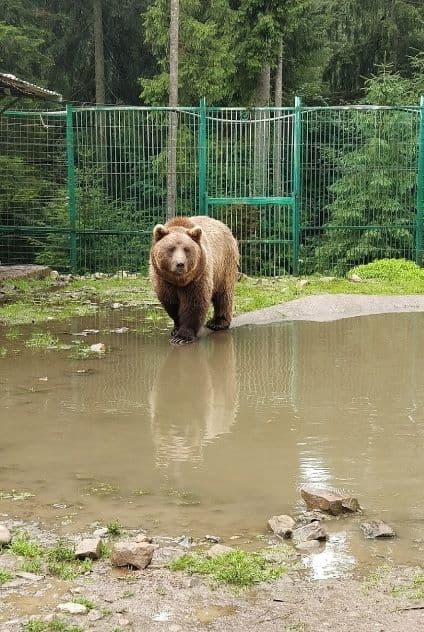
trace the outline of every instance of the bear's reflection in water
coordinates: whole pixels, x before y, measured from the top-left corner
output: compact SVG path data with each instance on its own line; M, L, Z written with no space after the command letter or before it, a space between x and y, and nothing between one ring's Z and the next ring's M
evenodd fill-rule
M222 435L228 433L235 421L238 403L235 354L233 337L227 333L213 335L213 340L204 340L200 343L183 348L171 348L156 373L150 395L151 432L156 451L156 462L159 467L167 467L171 462L192 461L202 461L204 445Z

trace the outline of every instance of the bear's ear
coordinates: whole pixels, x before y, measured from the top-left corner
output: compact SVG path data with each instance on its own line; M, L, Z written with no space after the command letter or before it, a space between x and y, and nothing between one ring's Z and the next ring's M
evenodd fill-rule
M200 241L202 234L202 229L201 227L197 225L187 231L187 233L196 243L200 243Z
M157 224L154 228L153 232L153 236L154 242L157 242L164 237L169 234L169 230L163 225L161 224Z

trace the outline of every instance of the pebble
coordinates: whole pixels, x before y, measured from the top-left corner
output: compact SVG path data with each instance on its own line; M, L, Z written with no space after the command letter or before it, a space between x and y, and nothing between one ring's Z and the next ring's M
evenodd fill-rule
M102 354L105 353L106 348L104 344L102 343L98 343L90 345L90 351L96 353Z
M94 531L93 533L93 537L98 538L102 538L107 536L108 534L108 529L105 527L101 528L99 528Z
M85 539L79 542L76 547L75 554L76 559L86 559L88 558L94 560L98 559L100 556L101 542L101 538L92 538L88 539Z
M220 544L214 544L206 553L206 557L211 558L228 553L234 550L233 548Z

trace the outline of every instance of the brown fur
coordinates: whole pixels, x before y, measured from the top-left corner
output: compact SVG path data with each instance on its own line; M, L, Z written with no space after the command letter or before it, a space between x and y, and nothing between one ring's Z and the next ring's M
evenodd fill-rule
M156 225L153 232L153 242L150 255L150 273L154 288L162 305L174 322L171 342L179 344L190 342L196 338L205 321L210 302L214 307L214 316L206 325L213 330L227 329L231 323L234 286L236 280L239 255L236 241L228 227L220 221L205 216L173 218L164 225Z

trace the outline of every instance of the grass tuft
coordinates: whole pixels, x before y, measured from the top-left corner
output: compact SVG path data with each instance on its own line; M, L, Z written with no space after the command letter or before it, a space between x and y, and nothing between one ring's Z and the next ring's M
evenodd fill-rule
M14 576L13 573L6 569L0 569L0 585L4 584L12 580Z
M44 553L43 547L36 543L30 540L30 538L26 534L23 533L15 535L13 539L10 548L11 552L17 556L21 556L27 559L38 558Z
M198 554L187 554L182 556L169 564L169 568L174 571L181 570L191 574L196 573L209 576L212 579L220 583L225 583L239 587L250 586L261 582L274 580L288 572L289 568L286 564L276 567L266 562L263 556L259 553L246 552L235 548L235 550L209 559Z
M106 525L108 526L107 527L108 533L113 536L117 536L121 535L123 530L121 525L118 520L113 521Z
M22 625L21 632L83 632L83 630L80 626L70 625L65 621L56 617L49 622L38 619L33 619Z

